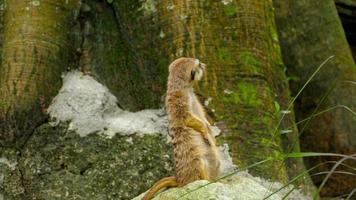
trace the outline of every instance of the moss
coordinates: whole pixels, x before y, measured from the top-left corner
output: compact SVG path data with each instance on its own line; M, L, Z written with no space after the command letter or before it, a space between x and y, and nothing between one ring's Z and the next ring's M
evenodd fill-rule
M245 51L246 52L241 52L239 56L239 60L242 64L247 65L253 67L259 67L257 68L261 67L261 63L258 58L254 56L251 52Z
M223 100L224 102L232 104L239 104L241 102L239 94L235 92L231 92L229 93L224 95Z
M21 153L17 150L12 148L6 148L0 147L0 160L1 158L0 165L0 198L2 197L5 199L13 200L14 199L23 199L25 190L24 189L22 185L21 178L21 173L18 167L18 161L20 154Z
M17 199L21 193L21 199L129 199L148 189L154 182L163 177L173 174L173 164L171 146L167 143L166 136L159 135L131 136L116 136L110 139L94 134L84 137L80 137L77 134L67 131L67 125L62 124L56 127L45 124L37 129L22 151L21 157L17 158L19 170L22 170L5 179L3 185L0 185L0 191L5 194L9 194L9 199ZM0 172L2 172L2 166L0 162ZM22 191L26 191L25 195Z
M275 26L269 26L270 34L270 36L274 42L279 42L278 38L278 34L276 29Z
M253 107L257 107L261 105L262 104L261 100L258 96L258 93L255 85L245 82L239 82L237 85L236 93L235 91L226 91L223 97L224 102L236 105L237 104L242 104L242 103L247 106Z
M250 106L257 107L261 105L261 100L258 96L257 90L255 85L251 83L245 82L239 82L238 85L239 93L242 100L246 105Z
M223 61L230 62L233 60L233 56L230 52L230 49L222 47L220 48L218 48L216 52L217 56L217 58Z
M237 8L236 6L232 4L229 4L224 7L224 12L227 16L232 17L236 15L237 13Z
M276 101L274 101L274 105L275 107L276 113L280 113L280 106L278 102Z

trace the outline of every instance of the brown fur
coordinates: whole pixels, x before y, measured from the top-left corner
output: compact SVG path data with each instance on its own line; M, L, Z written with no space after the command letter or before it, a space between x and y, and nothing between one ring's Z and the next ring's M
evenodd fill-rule
M205 115L205 111L193 91L193 83L199 81L205 69L205 64L199 62L199 60L192 58L180 58L172 62L169 68L168 86L167 89L166 106L169 122L169 132L172 138L173 147L175 160L176 176L162 179L153 186L143 199L148 200L152 198L156 192L166 187L176 186L180 187L197 180L213 180L218 176L219 172L220 161L218 151L215 143L215 139L211 132L210 125Z

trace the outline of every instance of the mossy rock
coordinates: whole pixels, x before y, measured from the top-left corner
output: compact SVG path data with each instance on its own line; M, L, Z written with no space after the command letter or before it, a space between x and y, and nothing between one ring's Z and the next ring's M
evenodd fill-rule
M21 178L21 173L18 167L18 162L17 162L20 155L20 153L18 150L11 148L4 148L0 147L0 198L1 200L5 199L8 200L23 199L24 189L22 185Z
M24 189L22 196L11 195L11 191L5 191L5 194L10 194L9 199L44 199L48 200L57 199L93 199L97 200L102 199L129 199L148 189L157 179L173 174L173 167L171 147L167 142L166 136L158 134L152 135L143 135L123 136L117 135L112 138L108 138L98 134L92 134L86 137L82 137L68 130L66 125L61 125L53 127L47 123L37 129L34 134L23 148L18 165L22 175L20 187L22 185ZM7 185L12 180L6 179L3 185Z

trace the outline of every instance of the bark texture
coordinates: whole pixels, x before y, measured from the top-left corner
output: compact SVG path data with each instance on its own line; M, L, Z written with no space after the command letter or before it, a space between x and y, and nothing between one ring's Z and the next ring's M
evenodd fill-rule
M281 59L277 33L275 29L272 1L249 1L243 0L221 1L145 1L131 0L129 1L114 1L113 5L124 41L131 50L134 56L129 56L130 62L138 66L145 79L141 81L150 86L150 90L154 91L156 102L160 102L160 96L164 93L168 64L176 58L183 56L199 58L208 65L208 73L198 91L205 99L206 104L210 109L210 113L224 132L221 141L229 143L234 161L241 167L245 167L269 157L280 157L283 152L280 131L275 129L279 119L279 112L287 107L290 100L288 92L288 83L284 73L284 67ZM282 160L255 167L250 171L268 178L274 178L283 182L287 180L287 172ZM298 134L293 126L293 118L291 114L283 121L281 129L292 126L291 136ZM300 161L293 169L302 169Z
M229 144L234 161L242 168L269 157L278 157L282 152L279 130L275 131L279 115L279 111L275 105L282 105L278 98L289 98L280 96L277 86L285 87L284 82L283 67L280 57L279 47L274 25L273 11L270 3L265 1L232 1L228 3L214 1L191 3L177 4L176 14L170 17L163 17L169 20L168 24L172 24L177 21L178 30L173 32L172 39L174 43L168 51L174 53L171 58L184 55L198 58L208 64L208 74L200 89L201 93L210 101L209 108L222 127L226 127L221 141ZM269 178L275 178L284 182L287 178L285 167L280 161L251 169L253 173Z
M292 90L295 95L298 91L320 64L333 54L335 57L323 67L312 81L303 92L297 103L297 119L302 120L307 118L313 113L316 108L319 111L336 106L342 105L347 106L352 110L356 110L356 89L355 85L347 81L356 81L356 68L339 19L337 13L335 6L334 1L330 0L323 1L305 0L294 1L292 0L274 0L276 18L282 49L283 59L288 68L289 76L294 80L300 81L292 81ZM351 154L356 152L356 117L345 109L340 107L329 112L323 114L312 119L306 128L303 123L299 129L304 131L302 135L301 142L303 151L326 152L332 152L346 154ZM352 189L356 187L356 182L354 177L348 175L334 174L328 184L323 190L322 194L326 194L336 196L351 192ZM313 159L308 159L308 168L326 161L330 158L315 158ZM323 176L313 176L314 182L318 184L322 181ZM329 167L319 168L319 171L326 171L330 169ZM344 172L346 169L337 168Z
M45 121L45 110L52 97L55 95L60 86L60 78L61 74L66 68L68 63L71 44L69 37L69 30L71 23L74 19L74 11L78 4L78 0L13 0L4 2L3 7L5 10L2 63L0 70L0 141L2 145L7 145L15 143L19 145L22 144L25 138L30 135L34 128Z
M337 10L343 26L346 36L348 42L350 46L353 56L354 60L356 60L356 31L354 27L356 27L356 1L354 0L335 0Z
M84 0L83 3L80 16L80 23L77 29L77 39L76 45L79 49L78 54L80 58L79 66L81 70L92 74L101 82L108 86L118 99L120 106L124 109L134 111L140 110L146 108L155 108L162 106L161 101L161 97L165 90L165 83L166 73L161 74L160 67L160 63L155 61L161 58L157 53L158 45L150 41L154 38L153 24L148 24L143 26L144 32L137 32L133 31L138 24L132 24L127 16L122 11L132 9L132 13L126 13L135 18L139 8L133 8L141 5L137 2L120 2L121 9L116 9L116 3L113 4L114 9L105 1Z

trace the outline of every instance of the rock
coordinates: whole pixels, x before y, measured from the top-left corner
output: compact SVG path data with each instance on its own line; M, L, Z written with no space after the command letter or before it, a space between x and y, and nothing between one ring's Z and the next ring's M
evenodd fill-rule
M21 149L6 149L0 148L0 200L7 199L103 199L131 199L147 189L159 178L173 174L173 166L172 149L167 136L167 118L163 110L145 110L133 113L118 108L116 98L110 93L108 89L93 78L80 72L74 71L66 74L63 78L63 85L60 91L53 101L48 110L52 121L37 128L33 134Z
M15 149L10 148L6 148L0 147L0 200L6 199L7 200L19 199L23 199L24 189L22 185L22 178L21 173L18 167L18 165L19 151Z
M217 182L213 183L203 180L193 182L181 188L172 188L158 194L153 200L171 200L175 199L186 200L262 200L270 194L283 186L282 184L269 182L265 180L252 176L246 172L239 172L226 178L222 179ZM311 200L311 198L305 196L297 190L295 190L289 194L287 193L292 189L292 185L271 196L268 200L282 200L286 194L288 200ZM141 200L144 195L143 193L139 196L134 198L133 200Z
M62 124L55 127L46 124L37 129L22 151L18 166L22 173L22 182L26 192L25 199L92 199L98 200L103 199L107 200L114 199L130 199L149 188L157 179L171 174L173 170L171 147L167 142L166 137L159 134L151 135L141 135L122 136L118 135L108 138L98 134L91 134L85 137L81 137L72 131L68 131L68 127ZM5 185L12 181L7 179Z

